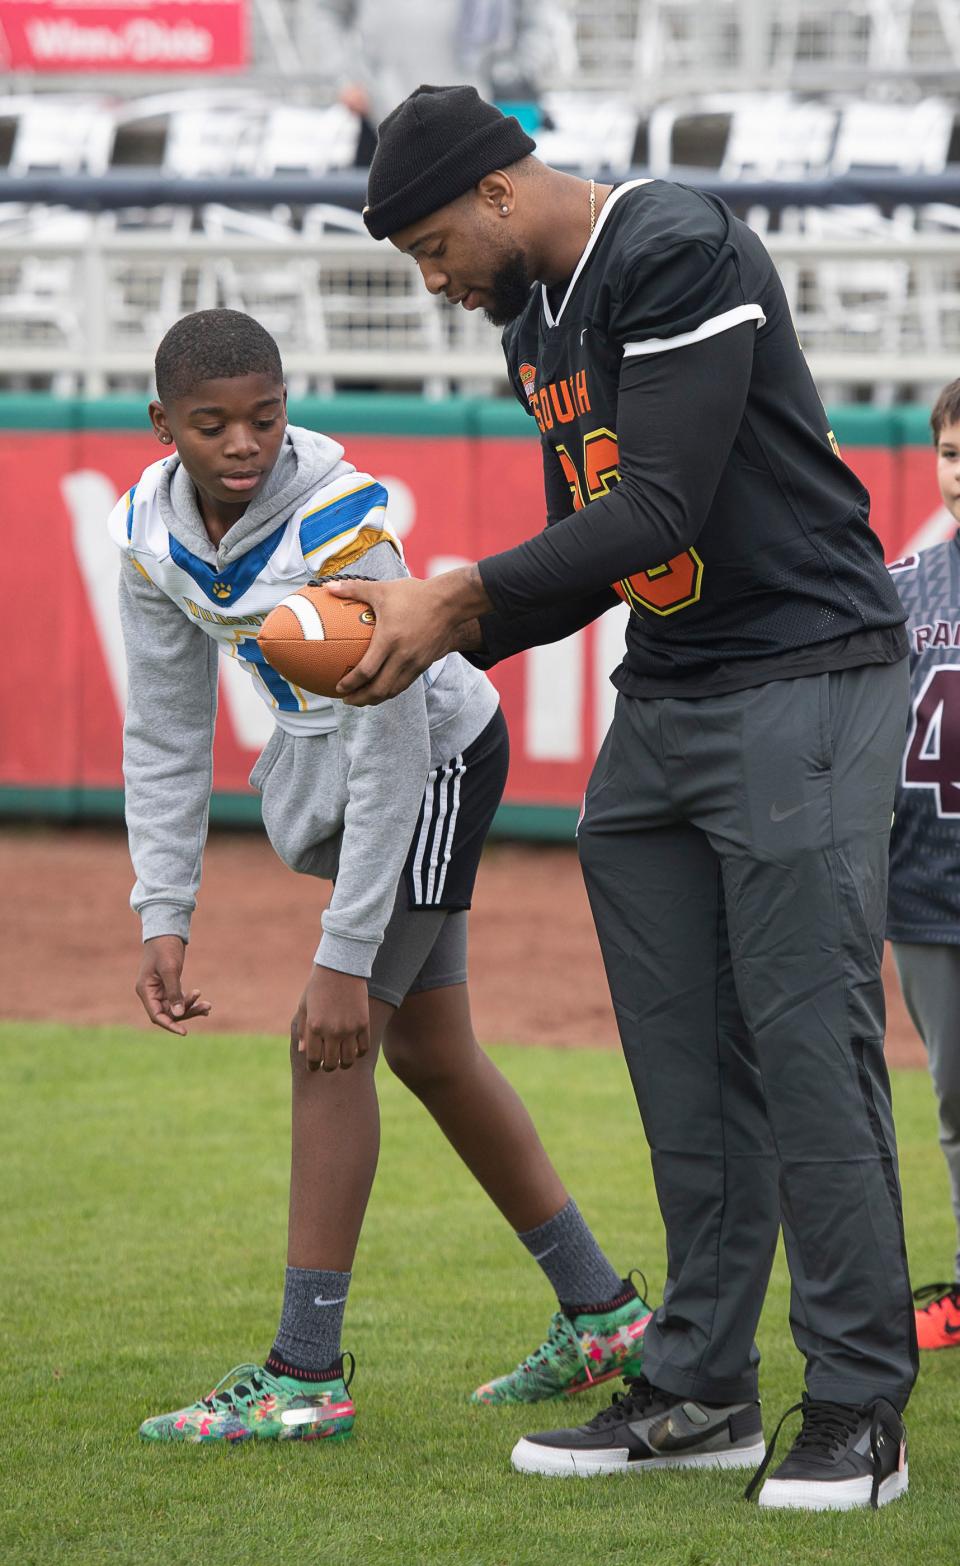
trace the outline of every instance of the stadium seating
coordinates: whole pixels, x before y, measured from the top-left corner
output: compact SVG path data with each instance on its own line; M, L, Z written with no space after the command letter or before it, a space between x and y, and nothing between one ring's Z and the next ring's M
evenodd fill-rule
M435 396L502 385L497 335L484 321L428 297L407 262L369 240L358 212L325 199L257 208L237 194L237 181L322 177L355 165L361 130L359 118L338 103L308 40L310 17L301 0L274 0L253 9L256 64L249 76L140 92L134 79L109 79L109 92L42 90L0 98L0 169L15 177L148 172L215 183L201 207L135 204L98 213L12 201L0 207L0 389L24 384L101 391L149 386L151 349L170 320L206 304L230 304L257 314L280 339L297 389L327 391L341 385L405 387ZM853 0L841 10L830 0L743 0L569 0L578 56L575 69L558 55L557 78L541 100L540 155L559 167L623 175L633 163L655 175L740 181L812 181L872 174L926 177L944 170L958 141L960 10L957 0ZM834 396L897 398L935 382L960 350L960 219L949 201L926 201L889 207L752 204L743 214L773 249L812 365Z
M65 174L102 173L109 167L115 132L115 120L106 102L70 95L44 96L0 98L0 122L8 121L12 128L12 143L8 167L11 174L54 172Z

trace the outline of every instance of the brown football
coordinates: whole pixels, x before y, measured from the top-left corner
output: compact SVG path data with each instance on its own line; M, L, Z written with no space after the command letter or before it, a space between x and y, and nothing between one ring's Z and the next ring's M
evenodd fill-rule
M330 593L325 585L304 586L286 598L269 613L259 631L257 641L268 663L284 678L305 690L328 697L335 697L337 683L363 656L369 644L375 622L374 612L363 602L341 599Z

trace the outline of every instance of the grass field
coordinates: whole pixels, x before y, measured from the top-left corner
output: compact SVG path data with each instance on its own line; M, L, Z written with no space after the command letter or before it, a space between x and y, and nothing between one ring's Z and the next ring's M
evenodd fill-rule
M3 1415L0 1559L14 1563L287 1563L491 1566L659 1566L954 1563L960 1551L960 1353L927 1356L910 1410L911 1494L877 1515L771 1516L743 1503L739 1474L652 1475L576 1482L514 1476L508 1454L518 1434L560 1422L572 1408L470 1409L465 1394L540 1341L552 1306L545 1284L424 1115L384 1070L381 1080L384 1130L380 1171L355 1273L345 1341L357 1356L357 1436L345 1445L251 1445L236 1449L143 1447L135 1435L140 1418L200 1395L234 1363L263 1355L272 1339L282 1277L287 1169L287 1088L284 1044L277 1039L167 1036L3 1023L0 1255L2 1273ZM662 1285L662 1240L643 1143L621 1060L611 1055L502 1047L494 1054L527 1100L562 1171L616 1261L646 1268L655 1295ZM912 1266L917 1282L945 1275L952 1252L952 1224L928 1078L915 1072L895 1083ZM786 1273L779 1259L761 1328L767 1429L800 1391L800 1366L786 1327ZM608 1400L601 1390L576 1400L574 1418L588 1417Z

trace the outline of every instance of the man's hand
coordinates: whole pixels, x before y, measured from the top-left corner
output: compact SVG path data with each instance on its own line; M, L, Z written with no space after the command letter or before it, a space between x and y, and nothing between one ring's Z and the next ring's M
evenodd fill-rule
M411 578L382 582L335 580L327 585L336 596L369 603L377 618L368 653L339 683L336 693L348 704L358 706L378 704L406 690L425 669L459 645L461 624L492 608L476 566L451 571L426 581Z
M291 1026L291 1032L311 1071L349 1069L359 1057L365 1055L370 1049L369 1005L366 979L315 964Z
M185 1022L193 1018L204 1017L210 1013L211 1004L202 999L200 990L194 990L184 995L181 980L185 951L185 942L177 936L159 936L146 941L135 989L151 1023L179 1035L186 1035Z

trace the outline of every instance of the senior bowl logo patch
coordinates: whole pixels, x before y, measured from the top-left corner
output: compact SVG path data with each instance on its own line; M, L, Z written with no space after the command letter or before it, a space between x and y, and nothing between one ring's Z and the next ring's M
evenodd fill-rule
M536 371L535 366L528 363L524 363L519 366L519 376L525 392L528 401L532 401L535 394L535 383Z

